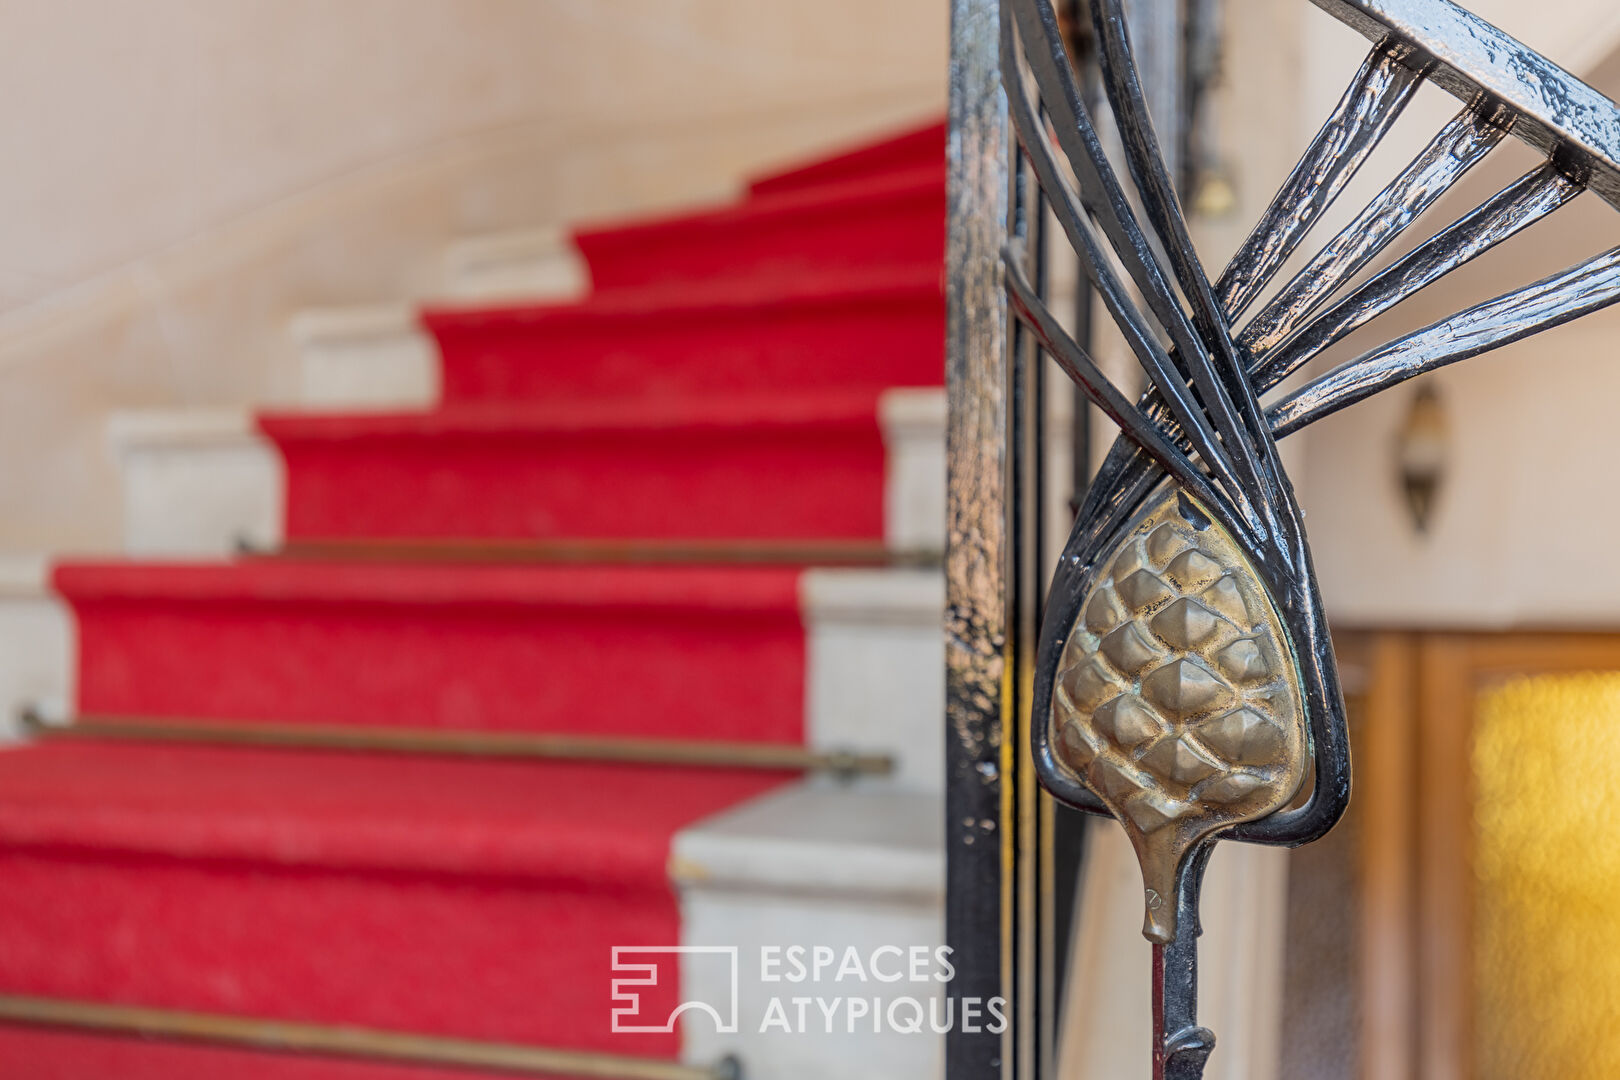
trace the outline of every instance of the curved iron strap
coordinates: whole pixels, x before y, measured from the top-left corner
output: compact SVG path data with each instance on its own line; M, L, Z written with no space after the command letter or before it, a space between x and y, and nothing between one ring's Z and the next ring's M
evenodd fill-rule
M1072 70L1051 0L1002 0L1002 77L1021 150L1090 282L1146 375L1147 393L1133 403L1112 384L1031 286L1022 237L1011 237L1003 258L1009 308L1020 326L1122 430L1090 488L1050 585L1036 657L1031 746L1039 780L1064 803L1121 819L1142 858L1155 967L1155 1077L1198 1080L1215 1039L1196 1023L1197 894L1216 838L1294 846L1320 837L1342 816L1350 793L1349 749L1336 665L1297 502L1276 450L1277 439L1399 382L1528 336L1620 301L1620 248L1368 350L1266 408L1259 399L1303 365L1447 274L1590 190L1620 208L1620 107L1449 0L1314 0L1373 41L1373 48L1335 110L1226 269L1212 282L1197 254L1148 113L1119 0L1092 0L1092 25L1108 106L1122 145L1130 193L1108 157ZM1426 80L1452 92L1464 107L1405 169L1265 303L1258 303ZM1543 153L1547 161L1358 285L1351 282L1510 133ZM1245 636L1217 658L1196 642ZM1191 579L1190 565L1225 577Z

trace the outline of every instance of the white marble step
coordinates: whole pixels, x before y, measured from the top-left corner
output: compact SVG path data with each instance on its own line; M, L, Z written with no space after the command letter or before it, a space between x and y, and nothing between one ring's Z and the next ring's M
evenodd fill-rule
M108 424L109 444L122 473L125 549L129 554L149 557L229 554L245 543L261 547L277 545L281 541L285 482L282 462L273 445L258 432L248 409L115 412ZM939 551L943 548L945 484L944 441L944 391L899 389L885 393L879 407L888 454L884 538L897 551Z
M885 540L895 550L943 551L946 515L946 475L945 434L947 403L944 388L888 390L880 400L879 412L887 454L885 500Z
M414 305L402 304L314 308L298 312L288 323L288 333L298 365L299 402L303 407L315 410L407 409L429 407L439 399L439 368L436 344L419 324Z
M470 237L450 245L444 256L444 292L449 299L470 302L530 301L541 298L556 301L581 298L591 289L589 268L564 229L548 227Z
M135 558L225 556L244 546L278 547L283 534L285 475L283 461L273 444L259 432L248 409L191 410L115 412L108 421L107 440L122 477L124 551Z
M310 409L353 410L427 407L439 399L439 373L435 343L419 324L415 303L314 307L297 312L288 322L288 334L296 362L301 404ZM562 302L582 298L590 289L588 269L563 229L546 228L471 237L451 245L446 251L438 300L465 303Z
M9 741L19 734L18 720L21 709L27 705L54 719L66 716L70 707L72 667L76 647L75 626L69 609L49 588L49 562L44 556L0 556L0 662L0 741Z
M935 793L943 788L944 760L944 579L939 569L810 569L800 580L800 606L807 635L806 736L811 746L828 749L849 748L892 754L898 768L880 787Z
M891 1014L906 1028L918 1009L940 1008L945 988L937 952L943 942L944 855L942 798L936 793L904 792L859 785L805 782L783 788L685 829L675 838L670 870L681 896L683 947L737 950L735 987L723 954L696 951L682 958L682 998L723 1008L736 993L737 1031L721 1032L709 1017L690 1009L683 1020L683 1055L695 1064L735 1053L750 1074L788 1080L928 1078L942 1075L943 1039L931 1031L925 1010L921 1032L894 1030ZM817 949L824 964L816 979ZM913 982L912 959L920 960Z

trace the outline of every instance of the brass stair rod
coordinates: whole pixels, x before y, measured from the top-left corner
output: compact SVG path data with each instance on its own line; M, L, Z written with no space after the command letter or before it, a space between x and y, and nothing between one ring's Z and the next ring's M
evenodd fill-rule
M217 744L517 759L559 760L820 772L846 776L890 774L895 766L891 755L837 749L817 750L794 745L528 733L239 722L86 715L67 723L49 722L31 707L20 714L24 730L34 737L50 739L85 739Z
M740 1064L730 1056L709 1067L599 1052L528 1046L338 1026L0 994L0 1021L136 1036L213 1043L285 1052L501 1071L521 1075L568 1076L605 1080L741 1080Z
M262 545L247 539L238 539L237 550L240 556L258 559L298 559L360 561L427 561L489 563L762 564L861 565L931 567L940 565L941 552L925 548L890 549L880 541L838 540L816 541L734 541L430 539L370 539L290 540L277 547Z

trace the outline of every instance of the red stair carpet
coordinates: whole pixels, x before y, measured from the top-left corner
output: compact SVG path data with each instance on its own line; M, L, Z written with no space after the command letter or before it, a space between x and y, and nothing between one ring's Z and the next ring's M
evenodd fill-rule
M883 527L884 452L875 392L819 390L772 397L675 397L613 402L489 402L422 414L339 417L265 417L260 426L276 442L287 464L287 534L290 539L469 537L492 539L881 539Z
M178 1077L207 1077L226 1080L241 1076L261 1080L467 1080L472 1075L466 1070L339 1060L214 1046L156 1042L40 1028L28 1028L0 1025L0 1062L18 1066L17 1080L85 1080L94 1076L108 1080L173 1080Z
M775 772L140 743L50 741L0 752L0 993L675 1058L678 1036L610 1033L610 947L678 943L681 923L665 866L676 831L788 780ZM425 312L442 353L444 398L435 410L409 414L261 417L287 468L286 534L290 540L882 540L884 452L876 405L885 388L939 385L943 366L943 128L937 125L755 182L742 202L673 218L578 230L595 291L578 304ZM796 566L311 560L287 557L218 564L68 563L53 578L78 621L77 709L111 720L191 719L566 733L796 744L803 739L806 653ZM453 1075L447 1071L0 1024L0 1077L147 1080L399 1080ZM647 1014L670 1012L678 987L647 989Z
M477 566L261 561L238 565L74 565L57 570L56 586L74 607L80 639L79 709L98 714L562 732L797 743L802 737L805 647L794 568L747 566Z

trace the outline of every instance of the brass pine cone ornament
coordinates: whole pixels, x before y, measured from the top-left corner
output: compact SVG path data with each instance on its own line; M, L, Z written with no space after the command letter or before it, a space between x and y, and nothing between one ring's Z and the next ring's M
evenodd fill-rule
M1079 776L1125 826L1143 869L1146 902L1145 937L1164 944L1175 936L1177 873L1195 843L1228 827L1268 815L1293 801L1306 777L1308 736L1297 668L1286 631L1249 560L1231 536L1174 488L1150 503L1105 554L1061 656L1052 703L1052 741L1058 760Z

